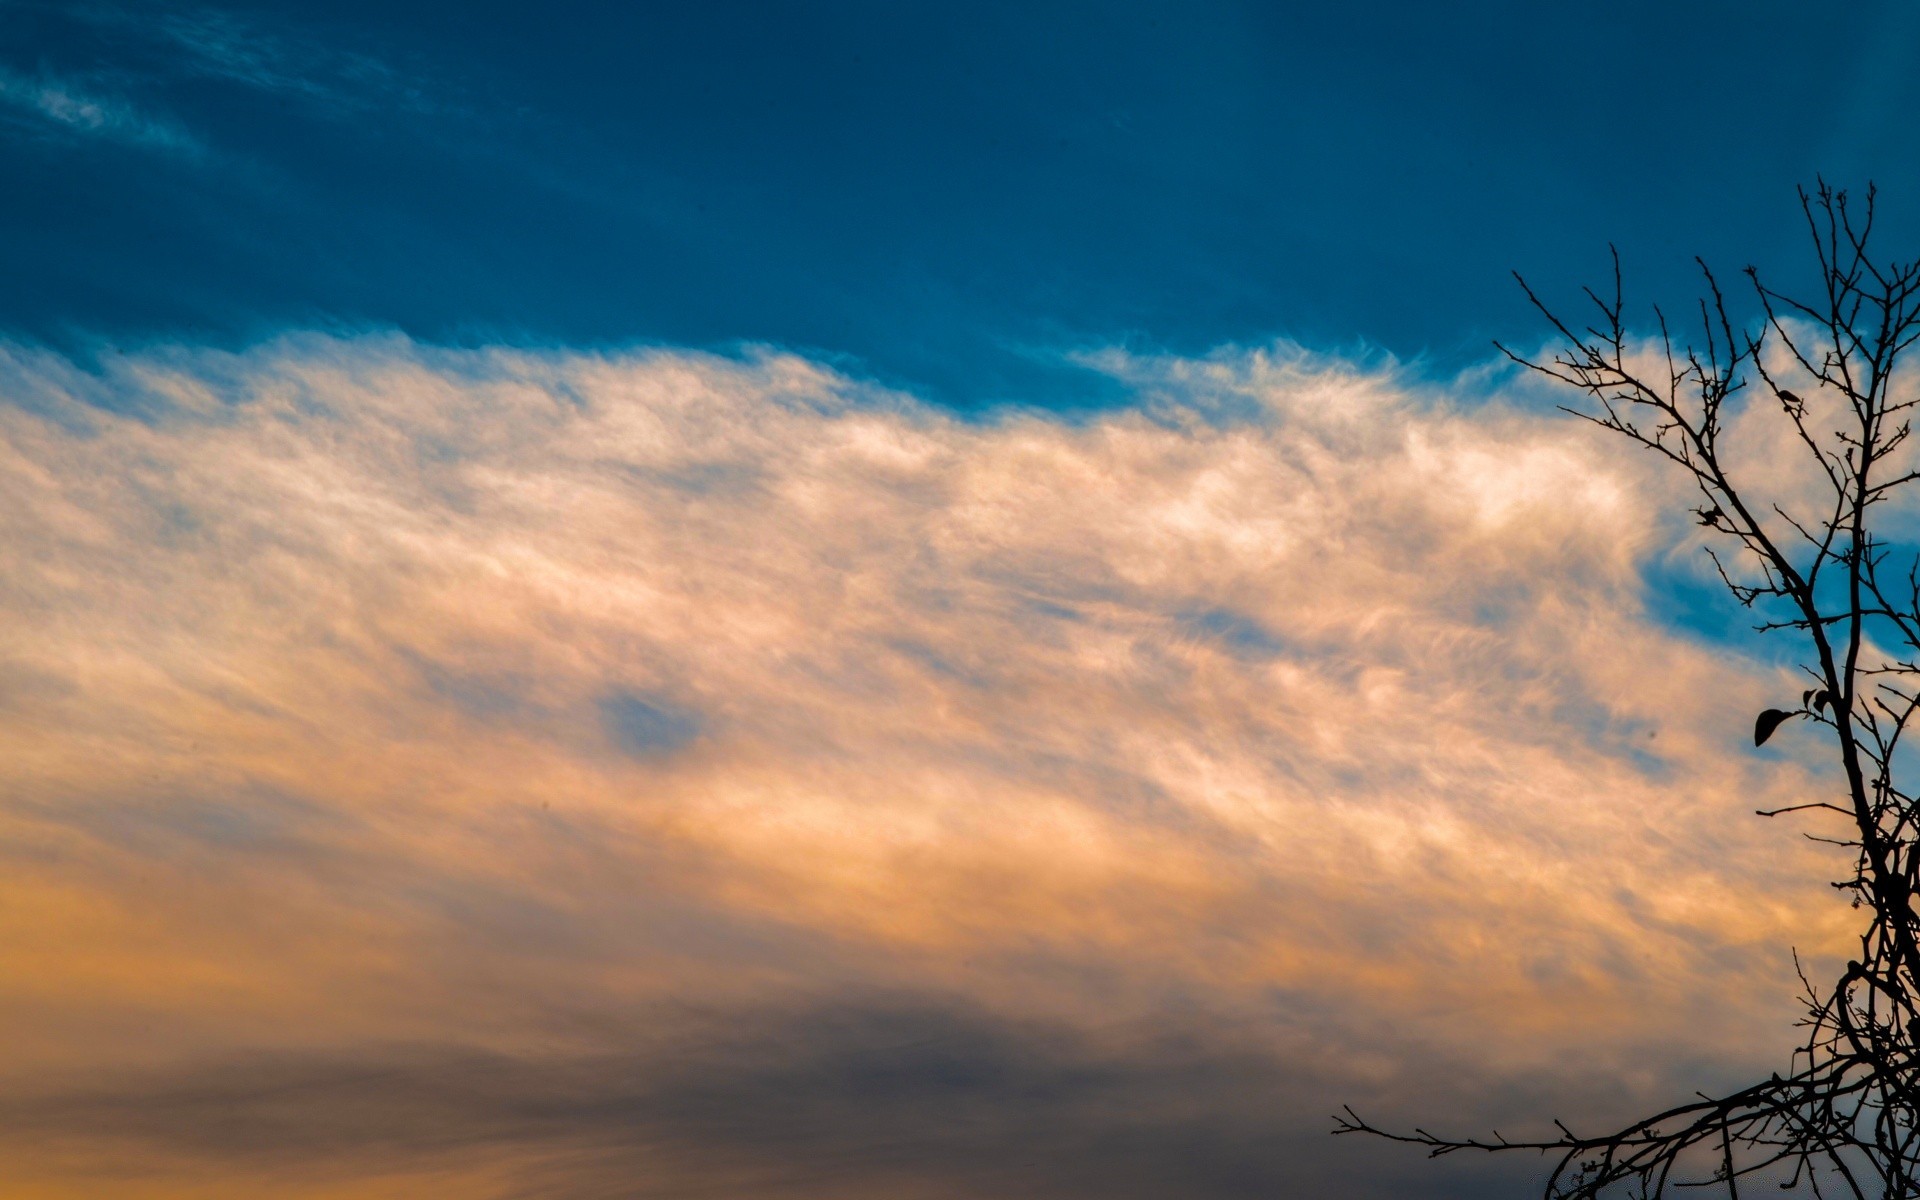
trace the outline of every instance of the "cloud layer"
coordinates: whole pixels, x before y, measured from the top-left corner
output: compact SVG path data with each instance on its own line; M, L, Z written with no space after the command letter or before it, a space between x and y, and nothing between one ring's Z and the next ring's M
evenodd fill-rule
M1495 1177L1430 1171L1323 1139L1322 1115L1343 1100L1471 1120L1605 1112L1764 1062L1789 1038L1787 945L1827 953L1845 931L1819 852L1744 814L1822 786L1791 754L1741 748L1750 715L1792 682L1679 635L1648 610L1647 570L1690 560L1665 482L1589 430L1490 398L1462 405L1396 374L1287 350L1186 359L1097 358L1138 400L1124 411L1072 421L1015 412L966 421L792 357L446 351L388 338L305 338L245 352L151 351L89 369L22 347L0 361L0 856L0 1071L25 1173L47 1195L85 1194L103 1172L158 1194L404 1195L430 1175L444 1195L1252 1195L1319 1178L1357 1195L1488 1194Z

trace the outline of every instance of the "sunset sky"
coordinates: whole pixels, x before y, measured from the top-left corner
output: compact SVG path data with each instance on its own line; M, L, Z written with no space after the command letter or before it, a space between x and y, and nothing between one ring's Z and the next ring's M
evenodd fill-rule
M1854 916L1829 885L1844 861L1753 809L1819 797L1833 784L1808 733L1751 746L1753 713L1798 691L1789 657L1719 593L1680 479L1555 407L1575 400L1511 369L1491 344L1547 344L1510 271L1570 303L1621 247L1631 299L1690 304L1697 267L1803 269L1797 183L1880 184L1887 245L1920 249L1920 7L1779 5L484 4L134 5L0 0L0 986L0 1195L11 1198L1033 1200L1499 1200L1537 1195L1540 1160L1459 1160L1327 1135L1337 1108L1463 1133L1602 1122L1779 1066L1793 1039L1794 962L1842 958ZM1776 431L1742 413L1728 439L1749 469L1790 492Z

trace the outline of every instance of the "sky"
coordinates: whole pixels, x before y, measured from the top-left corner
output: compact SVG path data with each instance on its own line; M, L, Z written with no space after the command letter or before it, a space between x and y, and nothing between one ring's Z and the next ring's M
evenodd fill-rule
M1792 1042L1793 961L1842 958L1851 925L1830 852L1750 813L1831 787L1810 736L1751 747L1752 714L1800 688L1784 657L1717 596L1681 480L1565 413L1493 347L1545 344L1512 271L1569 300L1622 252L1631 297L1687 310L1699 268L1805 271L1796 185L1879 183L1888 242L1920 234L1912 6L1686 5L429 5L0 4L0 563L0 1153L9 1197L643 1198L1520 1197L1538 1194L1539 1160L1444 1160L1327 1134L1337 1108L1467 1133L1619 1119L1776 1066ZM1729 443L1791 505L1782 431L1741 410Z

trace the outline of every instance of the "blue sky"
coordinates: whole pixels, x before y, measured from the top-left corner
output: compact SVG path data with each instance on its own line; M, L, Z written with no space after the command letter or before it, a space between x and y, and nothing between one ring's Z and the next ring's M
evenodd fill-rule
M1079 404L1115 395L1099 378L1062 366L1063 350L1120 343L1190 352L1281 338L1347 351L1373 347L1447 371L1482 359L1494 337L1525 340L1538 332L1507 274L1519 268L1553 291L1593 277L1617 241L1643 295L1686 298L1693 253L1732 269L1793 250L1792 188L1821 172L1844 185L1879 180L1894 224L1912 223L1920 181L1912 71L1920 14L1901 4L1490 4L448 5L405 3L191 7L13 3L1 28L3 171L0 325L37 340L182 338L240 344L288 327L396 328L430 341L727 346L744 340L797 348L950 404Z
M1568 301L1622 248L1632 295L1688 303L1698 253L1725 269L1803 263L1796 184L1880 182L1886 248L1920 236L1919 7L1743 5L120 4L0 2L0 1149L22 1196L159 1200L625 1197L1452 1200L1537 1195L1534 1161L1444 1161L1325 1135L1342 1102L1386 1123L1517 1134L1556 1113L1583 1128L1779 1067L1794 1017L1791 945L1818 973L1855 944L1833 848L1750 816L1828 786L1806 722L1754 750L1753 716L1804 686L1716 589L1683 480L1562 411L1492 351L1545 338L1509 271ZM1796 434L1759 405L1727 416L1727 458L1792 513L1819 499Z

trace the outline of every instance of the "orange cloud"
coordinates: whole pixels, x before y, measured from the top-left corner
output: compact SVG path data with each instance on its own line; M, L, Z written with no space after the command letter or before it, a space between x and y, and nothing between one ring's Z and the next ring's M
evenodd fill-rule
M1792 758L1757 759L1740 744L1751 712L1793 685L1785 675L1683 636L1649 610L1644 570L1680 543L1666 483L1592 431L1495 400L1459 404L1402 376L1283 350L1192 359L1096 358L1141 397L1137 408L1073 421L1022 412L966 421L792 357L446 351L391 338L304 338L233 355L181 350L114 359L98 373L15 348L0 371L0 849L0 1020L6 1088L21 1096L65 1095L254 1054L348 1054L428 1042L525 1063L625 1046L632 1013L781 1004L857 990L940 993L1002 1019L1085 1031L1182 1012L1282 1057L1324 1042L1358 1081L1380 1038L1503 1073L1621 1068L1663 1041L1732 1060L1786 1037L1787 944L1828 952L1847 926L1823 885L1826 858L1746 813L1823 786ZM175 1145L212 1196L228 1177Z

